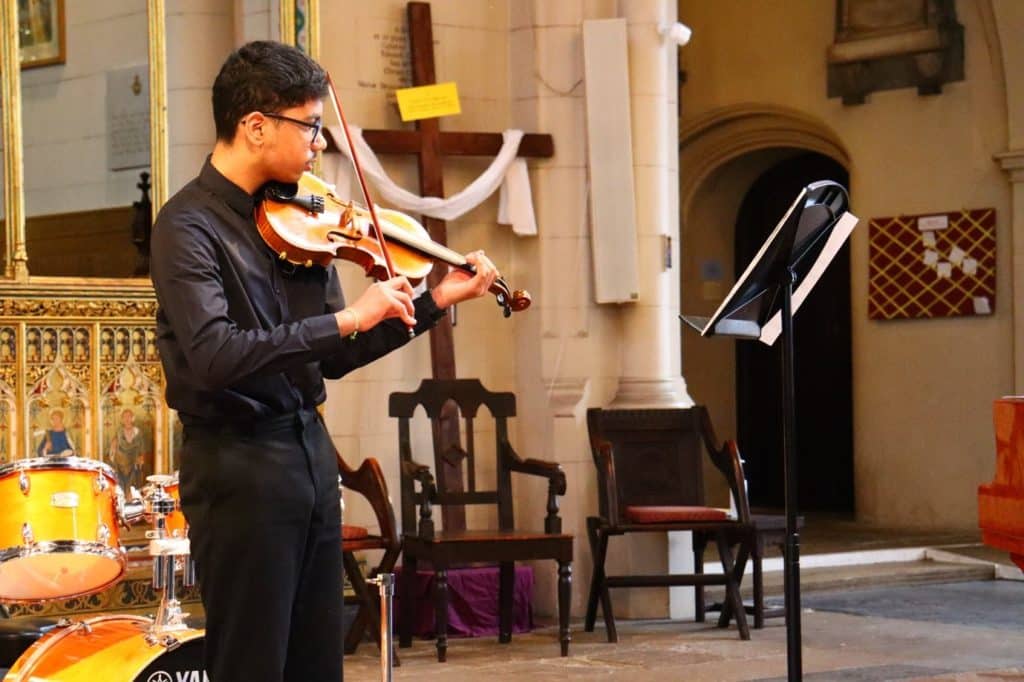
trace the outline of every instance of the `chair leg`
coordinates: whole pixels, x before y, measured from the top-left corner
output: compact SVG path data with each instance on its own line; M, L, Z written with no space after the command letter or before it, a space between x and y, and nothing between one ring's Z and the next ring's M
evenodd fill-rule
M587 520L587 534L592 556L593 568L589 589L589 594L584 626L585 632L592 632L596 621L596 616L601 584L604 576L604 556L599 547L597 526L598 520L590 516Z
M435 627L437 655L438 662L446 662L448 616L447 615L449 596L448 592L447 569L435 566L435 582L434 589L435 611Z
M608 641L612 643L617 642L617 634L610 596L606 581L605 565L609 536L598 528L598 519L591 517L588 521L588 534L594 563L590 586L587 611L585 621L585 631L592 632L596 621L596 615L598 600L600 600Z
M745 573L746 564L750 550L750 546L747 539L741 539L737 545L737 554L734 563L733 573L735 582L738 588L742 585L742 580ZM719 619L718 626L722 628L727 627L732 617L732 604L727 598L723 603L723 607ZM744 606L744 613L756 613L756 602L754 609L749 609Z
M736 620L741 639L750 640L750 633L740 592L734 563L728 539L724 533L720 532L716 536L716 541L726 583L726 598L725 603L730 605L732 614ZM722 616L718 621L721 628L723 619L727 617L727 610L724 605Z
M376 640L380 646L379 613L375 607L375 603L370 596L370 592L353 554L349 552L343 552L343 561L345 572L348 576L355 594L359 602L357 614L345 637L344 650L346 654L354 653L363 637L367 626L367 621L371 621L376 628L373 633Z
M514 588L514 562L500 562L499 567L499 643L509 643L512 638L513 604Z
M400 595L401 606L399 628L399 648L411 647L413 626L415 618L414 585L417 573L417 560L406 552L402 569L402 578L400 590Z
M561 656L567 656L571 639L569 628L569 614L571 606L571 585L572 575L571 561L558 561L558 590L559 612L559 636L561 652Z
M694 531L693 536L694 570L695 575L702 575L704 572L704 562L703 558L707 543L707 536L703 533ZM698 584L694 586L695 622L705 622L706 611L705 590L703 585Z
M758 552L752 556L753 574L754 625L755 630L764 628L764 595L762 565L762 557Z

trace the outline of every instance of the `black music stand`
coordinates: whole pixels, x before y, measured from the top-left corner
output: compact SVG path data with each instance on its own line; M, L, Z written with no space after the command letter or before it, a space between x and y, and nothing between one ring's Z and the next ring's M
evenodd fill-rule
M857 222L857 218L846 211L848 200L846 189L833 181L819 181L804 187L711 318L681 315L680 319L705 336L726 336L772 344L782 335L782 410L786 532L784 565L785 618L787 631L787 660L788 678L791 682L802 680L799 569L799 537L797 527L797 497L793 315L843 244Z

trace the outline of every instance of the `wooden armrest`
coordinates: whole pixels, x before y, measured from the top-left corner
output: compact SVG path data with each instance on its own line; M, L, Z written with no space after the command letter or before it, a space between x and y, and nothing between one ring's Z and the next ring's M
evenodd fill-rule
M557 463L532 458L524 460L518 459L518 457L509 463L509 469L516 472L548 478L554 485L556 494L561 495L565 494L567 487L567 483L565 473Z
M432 505L437 498L437 490L434 478L428 466L409 460L401 460L402 476L415 482L419 481L421 489L418 502L419 510L419 519L416 526L416 533L420 536L426 538L432 537L434 533L434 524L432 518ZM403 497L403 533L412 533L414 508L418 505L414 497ZM403 492L403 496L412 495L412 485L408 485ZM412 504L407 509L406 504Z
M706 408L701 407L700 421L701 437L714 465L725 477L735 500L739 520L745 523L750 523L749 505L746 488L746 483L742 460L737 442L733 440L725 441L720 447L711 422L710 416Z
M600 493L602 497L601 511L607 518L607 522L611 525L616 526L620 524L619 511L619 505L617 497L617 486L613 455L613 445L608 441L601 439L595 439L592 449L595 464L598 469L598 481L601 488Z
M343 487L358 493L367 499L373 510L379 526L381 537L390 544L395 545L399 542L397 530L397 525L393 509L382 470L378 461L373 458L366 458L357 469L350 468L344 461L338 452L337 457L341 474L341 481Z
M435 500L437 491L434 478L428 466L412 461L402 461L401 466L403 475L408 477L420 483L422 494L431 500Z

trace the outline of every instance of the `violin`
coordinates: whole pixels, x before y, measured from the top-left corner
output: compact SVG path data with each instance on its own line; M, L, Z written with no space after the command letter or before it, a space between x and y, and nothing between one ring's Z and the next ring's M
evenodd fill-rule
M407 214L390 209L376 208L374 217L370 210L351 201L340 201L333 185L306 171L296 184L273 183L266 188L263 200L257 204L255 211L256 222L260 235L281 260L307 267L317 264L326 267L336 258L352 261L363 267L366 275L378 279L387 279L392 275L404 275L414 285L427 276L437 261L474 275L475 269L461 254L433 241L422 224ZM505 317L528 308L531 303L530 295L525 290L513 290L499 277L490 288ZM387 243L383 246L373 226L374 218Z

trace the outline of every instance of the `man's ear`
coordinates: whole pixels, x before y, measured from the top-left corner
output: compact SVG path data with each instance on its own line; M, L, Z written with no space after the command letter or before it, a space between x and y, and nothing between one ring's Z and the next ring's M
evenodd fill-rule
M253 147L259 147L263 145L267 133L268 119L259 112L251 112L242 118L239 122L236 132L236 136L242 136L247 145Z

